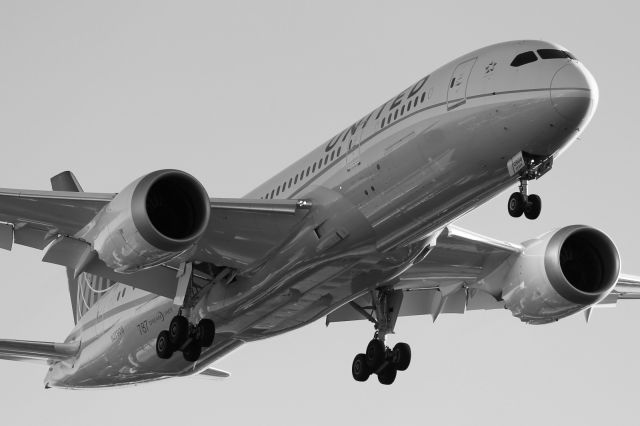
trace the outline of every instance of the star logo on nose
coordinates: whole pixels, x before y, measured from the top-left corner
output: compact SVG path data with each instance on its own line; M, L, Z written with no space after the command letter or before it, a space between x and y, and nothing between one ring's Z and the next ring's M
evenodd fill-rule
M495 67L497 64L495 61L491 61L485 68L485 74L488 74L494 71Z

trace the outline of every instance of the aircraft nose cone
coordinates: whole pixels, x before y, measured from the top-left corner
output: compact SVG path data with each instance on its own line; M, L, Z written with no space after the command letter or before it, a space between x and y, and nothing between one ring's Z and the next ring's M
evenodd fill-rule
M583 122L590 119L594 112L598 101L598 88L594 78L585 67L575 61L571 61L560 68L555 74L551 81L550 94L552 106L560 116L569 121L578 125Z

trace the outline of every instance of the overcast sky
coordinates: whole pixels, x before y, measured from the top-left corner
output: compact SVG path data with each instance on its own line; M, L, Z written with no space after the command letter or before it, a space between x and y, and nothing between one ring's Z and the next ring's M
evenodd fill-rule
M0 187L48 189L50 175L72 169L87 191L117 192L141 174L169 167L185 170L200 179L213 197L240 197L360 117L439 66L467 52L496 42L522 38L543 39L563 44L592 71L600 87L600 107L583 137L554 164L554 170L529 186L543 198L543 215L535 222L508 217L506 192L457 222L474 231L517 243L556 227L583 222L609 233L621 252L624 272L640 274L637 173L638 161L638 9L631 1L584 2L532 1L303 2L21 1L0 1ZM363 351L373 332L368 322L324 326L323 320L281 337L246 345L216 365L233 373L225 382L186 378L129 388L92 391L43 390L44 366L0 361L0 415L4 424L102 425L139 421L149 424L282 424L286 425L363 424L578 424L628 424L637 418L640 301L620 303L616 309L597 310L587 327L581 315L549 326L525 326L505 311L442 315L434 326L430 317L401 318L391 339L412 344L413 365L389 387L380 386L374 377L364 384L354 382L349 371L354 354ZM64 269L40 262L42 252L17 246L12 253L0 252L2 296L0 338L62 341L73 325Z

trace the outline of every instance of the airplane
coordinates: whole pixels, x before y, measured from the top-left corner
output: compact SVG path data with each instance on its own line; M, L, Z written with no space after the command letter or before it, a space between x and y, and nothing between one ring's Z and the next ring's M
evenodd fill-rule
M388 348L385 337L394 331L399 316L463 313L469 310L507 309L525 324L547 324L581 312L588 318L595 306L615 305L619 299L640 299L640 278L622 274L617 247L603 231L584 225L570 225L518 244L482 236L454 225L455 220L516 185L506 204L509 216L534 220L541 214L541 196L529 193L528 184L548 174L556 158L575 142L595 113L599 89L588 69L565 48L545 41L520 40L496 44L468 53L432 72L352 124L241 199L211 198L198 180L182 170L159 170L146 174L114 194L85 192L69 170L51 178L52 191L0 189L0 247L9 250L16 244L44 250L43 261L66 267L75 326L64 342L0 340L0 359L39 362L49 366L44 382L46 388L93 388L137 384L166 378L196 375L223 378L229 374L210 365L245 343L276 336L324 318L327 324L365 319L373 324L374 336L352 362L352 377L360 383L375 375L382 385L390 385L411 363L411 347L405 342Z

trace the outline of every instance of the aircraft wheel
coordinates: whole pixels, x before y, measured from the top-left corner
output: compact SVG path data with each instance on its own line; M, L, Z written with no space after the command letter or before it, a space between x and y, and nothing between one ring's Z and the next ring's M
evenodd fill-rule
M194 362L198 360L201 354L201 346L197 340L194 340L186 346L183 350L183 356L186 361L190 362Z
M156 341L156 351L159 358L164 359L169 359L173 353L173 349L170 340L169 332L166 330L162 330L159 334Z
M371 371L367 364L366 358L365 354L359 353L354 359L352 365L352 375L356 381L363 382L369 378Z
M383 342L377 339L372 339L367 347L365 357L366 355L366 362L368 367L373 371L377 370L384 361L386 353L386 348Z
M541 199L537 194L533 194L528 196L528 200L524 212L526 219L534 220L538 218L541 212Z
M511 217L520 217L524 213L527 202L525 197L522 193L518 192L513 192L509 198L508 205L508 211Z
M214 322L210 319L201 319L196 327L196 339L202 347L210 347L214 341L215 333L215 327Z
M393 363L390 363L382 369L378 374L378 379L381 384L386 385L391 385L395 380L397 374L397 370Z
M179 348L183 345L186 340L188 336L189 328L189 324L188 320L183 316L179 315L174 317L171 321L169 328L169 332L170 338L171 343L174 347Z
M405 371L409 367L411 360L411 351L410 346L406 343L397 343L394 347L392 353L392 362L395 367L398 371Z

